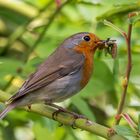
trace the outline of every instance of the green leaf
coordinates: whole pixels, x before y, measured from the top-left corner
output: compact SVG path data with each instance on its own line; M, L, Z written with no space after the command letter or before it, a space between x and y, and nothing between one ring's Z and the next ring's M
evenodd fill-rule
M15 75L19 74L17 72L19 67L20 69L21 65L21 62L17 60L8 58L0 58L0 76L5 76L10 74Z
M117 16L121 16L132 11L140 9L139 8L140 4L137 0L137 2L132 4L133 3L128 3L128 5L121 5L118 7L119 6L115 6L111 9L101 15L97 17L97 20L110 19L112 19L112 17Z
M41 124L36 122L34 125L33 129L35 136L36 140L45 140L50 138L50 135L47 129L48 128L43 127Z
M55 139L53 140L58 139L58 140L62 139L65 131L66 130L62 128L58 128L52 131L50 129L46 127L45 127L38 122L36 122L33 127L33 129L35 136L36 140L44 140Z
M95 121L95 116L94 116L86 102L81 98L77 96L76 96L72 98L72 102L78 109L82 114L84 114L90 119L94 121Z
M131 128L126 126L125 126L118 125L114 126L114 129L117 133L118 134L126 138L128 139L126 140L136 140L136 138L137 140L136 135L134 131L133 132Z
M23 23L25 21L30 19L31 18L32 18L38 14L38 10L34 7L26 4L22 2L5 1L0 1L0 13L3 18L8 20L10 23L10 21L13 22L13 21L19 23Z

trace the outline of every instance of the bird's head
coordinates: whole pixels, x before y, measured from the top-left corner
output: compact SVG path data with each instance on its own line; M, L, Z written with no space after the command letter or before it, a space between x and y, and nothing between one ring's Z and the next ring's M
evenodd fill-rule
M87 52L91 52L91 53L95 52L95 51L98 47L98 43L100 40L95 34L86 32L80 32L82 33L78 33L71 36L64 41L63 44L64 47L73 49L80 53L84 53L85 51Z

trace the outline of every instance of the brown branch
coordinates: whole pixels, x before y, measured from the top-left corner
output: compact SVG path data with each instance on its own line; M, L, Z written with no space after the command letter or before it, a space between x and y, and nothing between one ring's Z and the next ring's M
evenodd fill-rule
M129 82L130 75L132 67L132 63L131 52L131 37L132 27L132 23L130 23L128 27L128 33L124 35L125 41L126 41L127 49L128 61L127 65L126 72L123 84L123 92L121 98L121 100L118 106L116 117L117 118L115 124L119 124L120 120L120 117L117 117L122 113L124 106L126 97L128 84Z
M124 38L126 42L127 47L128 61L126 69L125 79L124 77L123 82L123 91L120 102L118 106L116 117L116 121L115 124L119 124L120 118L121 118L121 114L123 110L125 102L127 90L129 79L132 66L131 55L131 35L132 27L132 23L130 22L128 28L128 33L124 32L124 31L113 24L111 22L104 20L104 24L109 26L111 27L120 33ZM130 21L130 17L129 20Z

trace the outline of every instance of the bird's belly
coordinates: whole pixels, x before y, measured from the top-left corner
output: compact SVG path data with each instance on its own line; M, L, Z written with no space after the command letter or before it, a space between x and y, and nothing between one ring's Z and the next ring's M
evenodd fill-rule
M47 102L47 101L50 102L60 102L72 96L81 90L81 85L80 87L81 79L81 72L74 74L65 76L62 78L55 81L49 85L43 88L45 89L42 89L42 93L40 94L40 98L41 98Z

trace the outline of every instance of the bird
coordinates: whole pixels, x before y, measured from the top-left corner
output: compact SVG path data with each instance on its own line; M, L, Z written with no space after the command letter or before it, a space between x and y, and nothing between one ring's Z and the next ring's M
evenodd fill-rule
M11 98L6 101L6 106L4 110L0 113L0 119L2 119L6 116L8 112L17 107L28 106L29 106L36 103L43 103L54 106L55 108L55 103L64 101L77 93L85 87L90 79L92 74L93 68L93 57L99 45L101 41L94 33L86 32L81 32L70 36L70 37L66 38L52 54L43 62L37 68L25 81L16 93Z

